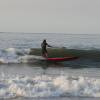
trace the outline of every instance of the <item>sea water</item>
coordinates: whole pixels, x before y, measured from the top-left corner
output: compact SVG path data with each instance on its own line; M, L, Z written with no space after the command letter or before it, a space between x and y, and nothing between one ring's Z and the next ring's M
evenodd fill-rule
M23 100L99 100L100 98L100 62L99 58L100 44L100 35L98 34L72 34L52 33L2 33L1 31L0 36L0 99L4 99ZM33 55L29 55L30 49L33 48L39 48L41 47L41 43L43 39L47 39L48 44L52 45L53 46L61 48L64 47L68 49L74 49L79 51L80 54L81 50L82 50L90 54L89 55L89 56L82 55L83 57L82 59L81 56L78 60L55 64L54 63L47 65L49 64L43 63L29 63L29 58ZM98 55L95 54L98 52Z

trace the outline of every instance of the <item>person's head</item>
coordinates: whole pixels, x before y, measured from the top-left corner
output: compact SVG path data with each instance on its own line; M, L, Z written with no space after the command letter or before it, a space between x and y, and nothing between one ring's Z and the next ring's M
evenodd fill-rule
M44 39L43 42L46 43L46 39Z

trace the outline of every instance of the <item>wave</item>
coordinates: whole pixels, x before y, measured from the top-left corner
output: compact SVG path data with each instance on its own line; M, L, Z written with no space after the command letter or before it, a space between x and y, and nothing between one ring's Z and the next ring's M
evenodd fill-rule
M20 63L20 59L21 57L26 55L29 54L29 49L25 49L23 50L21 49L9 48L8 49L0 50L0 63Z
M9 48L7 49L0 50L0 63L31 63L36 62L41 59L43 59L41 56L41 50L40 48L24 49ZM97 63L95 62L100 62L100 50L95 49L93 50L87 50L71 49L64 48L58 49L59 48L54 48L52 49L48 49L48 56L51 57L62 57L70 55L74 56L78 56L79 57L78 61L80 62L91 61Z
M67 97L71 96L82 97L100 97L100 79L86 77L80 76L79 77L69 76L64 75L58 76L53 77L49 75L45 75L39 76L41 75L31 77L27 76L20 75L14 76L7 76L3 75L0 79L0 98L8 98L25 97L33 98L42 97Z
M70 55L77 56L81 58L79 59L85 59L97 61L100 61L100 50L98 49L89 49L91 50L87 49L88 50L80 49L74 49L60 48L56 48L50 49L49 47L48 52L48 56L51 57L64 57ZM34 48L32 49L31 49L29 54L32 55L41 55L41 49L39 48Z

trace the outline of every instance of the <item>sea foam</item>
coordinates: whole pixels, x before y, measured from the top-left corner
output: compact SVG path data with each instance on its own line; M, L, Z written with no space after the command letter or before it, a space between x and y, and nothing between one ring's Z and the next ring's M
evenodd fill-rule
M3 75L3 76L0 80L0 98L7 98L22 97L31 97L35 98L40 97L65 97L69 96L82 97L100 97L100 79L91 78L87 77L79 76L80 77L76 77L70 76L72 77L61 75L63 76L59 76L53 77L48 75L44 75L40 76L41 75L31 77L27 76L23 76L19 75L13 77L9 76L8 77Z

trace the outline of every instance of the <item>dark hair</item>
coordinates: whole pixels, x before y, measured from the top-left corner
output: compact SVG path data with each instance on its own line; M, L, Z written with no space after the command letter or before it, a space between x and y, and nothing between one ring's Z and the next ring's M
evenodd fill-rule
M44 39L43 42L46 42L46 39Z

